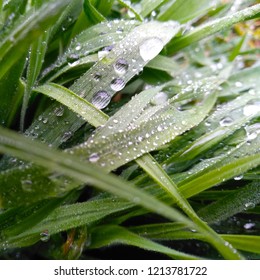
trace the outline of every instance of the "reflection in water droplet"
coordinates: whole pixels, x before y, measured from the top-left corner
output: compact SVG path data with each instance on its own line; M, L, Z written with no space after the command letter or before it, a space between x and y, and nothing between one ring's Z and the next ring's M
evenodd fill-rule
M125 83L123 79L121 78L117 78L113 80L112 81L110 85L111 89L115 91L119 91L123 89L125 87Z
M139 47L139 51L140 55L145 62L150 60L152 59L160 53L163 48L163 44L162 40L156 37L155 37L145 40Z
M96 153L94 153L90 155L88 159L91 163L97 162L100 158L98 154Z
M109 103L111 99L111 97L109 93L103 90L99 90L101 91L96 92L93 96L91 101L94 106L99 109L105 108Z
M224 117L224 118L220 120L220 126L225 127L225 126L229 126L233 123L233 119L230 117Z
M125 74L128 69L129 66L127 61L124 59L123 58L119 58L114 65L114 69L115 71L118 75L122 75Z
M44 230L44 231L40 233L40 240L44 242L45 242L49 241L50 237L49 231L48 230Z

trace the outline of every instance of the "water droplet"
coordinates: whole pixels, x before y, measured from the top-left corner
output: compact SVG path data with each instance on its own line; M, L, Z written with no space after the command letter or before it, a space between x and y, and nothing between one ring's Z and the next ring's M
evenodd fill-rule
M96 153L94 153L90 155L88 159L91 163L93 163L97 162L100 158L98 154Z
M251 209L255 207L255 203L251 202L247 202L249 203L245 203L245 208L246 210Z
M165 103L168 99L168 95L164 92L161 92L157 93L151 101L152 104L155 105L160 105Z
M31 192L32 190L32 181L28 179L24 180L21 180L21 184L22 188L25 192Z
M110 85L111 89L115 91L119 91L123 89L125 87L125 83L123 79L121 78L116 78L114 79L113 79Z
M40 233L40 240L44 242L45 242L49 241L50 237L49 231L48 230L44 230L44 231Z
M236 87L242 87L244 85L240 82L238 80L235 84Z
M236 181L241 180L243 179L243 175L238 176L234 177L234 180L238 180Z
M56 107L54 110L55 115L58 117L59 117L63 116L64 110L64 108L62 107Z
M233 123L233 119L230 117L224 117L224 118L220 120L220 126L224 127L229 126Z
M48 118L42 118L42 121L45 125L48 121Z
M70 131L68 131L64 133L62 137L61 142L65 142L72 136L72 132Z
M100 60L106 56L108 53L109 55L109 51L107 50L102 50L98 52L98 59Z
M114 65L114 69L117 74L120 75L124 75L128 69L129 66L127 61L125 59L121 58L119 58Z
M94 106L99 109L102 109L106 107L109 103L111 99L111 95L107 92L103 90L99 90L101 91L96 92L93 96L91 101Z
M139 47L139 51L140 55L145 62L150 60L152 59L160 53L163 48L163 44L162 40L156 37L155 37L145 40Z
M244 224L244 226L245 229L250 229L254 227L255 225L255 223L248 223Z
M248 116L256 114L260 111L260 100L256 99L254 100L252 100L247 103L243 109L243 114L246 116Z
M81 49L81 45L78 44L75 49L78 51Z

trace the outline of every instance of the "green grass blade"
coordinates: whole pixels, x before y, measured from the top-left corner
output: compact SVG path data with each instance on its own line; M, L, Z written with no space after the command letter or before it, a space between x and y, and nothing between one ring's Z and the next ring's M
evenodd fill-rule
M170 5L165 4L165 7L162 7L162 11L161 12L158 16L158 20L164 21L171 20L175 20L181 22L179 23L184 23L190 20L193 20L207 13L210 9L215 8L216 8L216 6L219 1L213 1L201 0L199 4L199 6L197 0L191 0L187 1L181 0L177 0L175 1L171 1Z
M177 211L142 191L136 188L131 184L124 181L116 177L105 173L100 169L88 163L84 164L76 157L49 148L45 145L32 140L3 128L0 128L1 134L0 140L1 144L0 149L3 152L15 155L26 160L30 159L40 165L54 171L61 172L75 179L75 180L94 185L101 189L112 193L140 205L168 218L183 222L188 226L194 226L190 220ZM5 198L2 195L1 200L1 208Z
M260 236L241 235L234 235L224 234L226 235L222 235L224 239L234 245L234 247L240 250L241 250L258 254L260 254Z
M185 47L189 45L213 34L219 31L229 27L236 23L247 20L251 18L260 13L260 3L253 6L245 9L234 14L217 19L193 29L193 30L184 35L172 40L168 45L167 48L169 54L172 54Z
M124 228L119 226L110 225L104 225L106 226L101 226L93 229L91 233L91 242L90 249L102 247L111 245L116 244L125 244L138 247L143 249L150 250L167 255L174 259L179 259L186 260L188 259L193 260L197 260L201 258L192 255L183 253L173 249L167 247L133 233Z
M23 102L21 111L20 126L20 130L23 131L24 129L24 124L26 113L26 112L32 91L32 89L36 81L42 67L43 62L47 47L48 39L49 35L49 31L47 31L41 36L40 36L36 42L32 44L32 45L29 52L29 64L27 70L27 78L25 90L23 98Z
M57 84L51 83L37 87L34 91L40 92L46 95L51 98L53 98L64 105L68 107L76 113L81 115L81 117L92 125L96 127L104 124L108 119L108 118L105 114L90 103L84 99L74 93L68 89ZM63 110L61 106L59 111L58 109L56 114L63 115Z
M30 11L22 17L16 21L14 25L5 36L1 36L0 51L0 79L12 66L27 50L30 44L41 35L44 31L48 29L61 13L65 6L71 1L66 0L64 1L51 1L45 4L35 11Z

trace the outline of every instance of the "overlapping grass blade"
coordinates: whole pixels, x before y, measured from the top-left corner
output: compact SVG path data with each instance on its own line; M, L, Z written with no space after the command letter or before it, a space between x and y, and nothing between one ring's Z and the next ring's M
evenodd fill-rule
M49 1L36 10L31 10L23 16L20 17L8 31L7 33L4 32L1 37L0 50L0 78L4 77L3 76L22 55L27 51L30 44L41 35L44 31L48 29L61 13L66 5L71 1L67 0L62 1Z
M253 6L245 9L236 13L211 21L203 25L198 26L191 31L184 35L172 40L168 45L167 48L169 54L172 54L181 49L189 45L213 34L219 31L229 27L236 23L250 19L259 14L260 10L260 3Z

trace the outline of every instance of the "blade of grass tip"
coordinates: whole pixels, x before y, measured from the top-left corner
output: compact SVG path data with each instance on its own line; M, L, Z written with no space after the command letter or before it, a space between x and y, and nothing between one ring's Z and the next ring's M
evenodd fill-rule
M23 98L20 121L20 130L23 131L24 129L24 124L26 113L26 112L32 91L32 89L36 81L42 67L43 62L47 47L48 38L50 33L51 32L47 31L42 35L41 35L35 43L33 43L30 49L29 54L29 64L27 70L27 78L25 90Z
M98 22L106 21L106 18L92 5L91 1L87 0L85 0L83 5L85 14L89 21L93 24L100 23Z
M142 21L144 20L141 14L137 12L133 6L132 7L131 2L129 5L129 1L119 0L118 1L118 3L122 5L124 7L130 10L135 16L137 20Z
M174 39L167 45L168 54L172 54L185 47L191 44L211 35L223 29L227 29L234 24L243 21L248 20L256 15L260 12L260 3L228 16L223 17L209 22L203 25L201 25L193 29L193 30L182 36Z
M183 196L180 192L178 188L167 174L163 169L154 159L151 155L147 154L136 160L140 167L144 169L144 171L148 174L165 190L173 197L176 203L187 215L193 222L197 224L200 232L207 236L207 240L226 258L242 258L239 253L234 250L234 248L218 235L215 231L199 218L195 211L192 208L188 202Z
M96 127L100 126L105 124L109 117L86 100L77 95L73 92L66 88L57 84L52 83L48 84L45 84L36 88L35 91L42 93L47 96L55 99L59 102L68 107L76 113L80 113L81 117L92 125Z
M158 1L150 0L142 0L140 1L141 9L140 15L144 18L159 7L163 5L163 4L168 2L170 0L156 0Z

